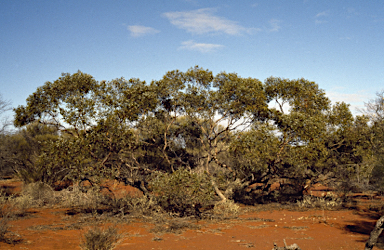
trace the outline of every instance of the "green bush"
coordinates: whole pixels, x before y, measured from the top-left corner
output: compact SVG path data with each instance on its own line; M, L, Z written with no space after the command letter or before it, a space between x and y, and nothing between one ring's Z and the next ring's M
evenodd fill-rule
M373 185L376 190L380 191L384 191L384 178L382 172L383 174L384 168L384 161L383 156L379 155L381 156L378 157L379 159L374 166L372 172L370 180L370 184Z
M51 184L58 180L61 180L58 175L62 172L62 168L52 168L48 165L43 163L41 160L41 156L49 149L51 144L57 140L58 136L57 129L51 126L44 125L36 122L37 123L32 123L26 127L14 133L2 136L0 146L0 154L1 158L0 167L2 165L7 166L6 172L10 172L10 168L24 183L32 183L41 181L45 183Z
M153 193L157 200L159 205L166 211L170 213L181 217L193 215L196 216L200 216L200 208L211 204L214 198L214 189L211 184L209 177L204 172L203 174L195 173L185 169L180 169L170 174L158 172L154 173L152 176L149 184L153 191Z

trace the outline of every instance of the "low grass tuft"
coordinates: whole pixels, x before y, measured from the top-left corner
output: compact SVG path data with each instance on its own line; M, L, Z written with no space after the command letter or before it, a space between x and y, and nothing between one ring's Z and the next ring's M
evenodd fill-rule
M80 245L81 249L84 250L111 250L115 248L121 241L123 239L123 235L118 233L117 229L114 227L110 227L106 229L94 228L90 229L89 231L85 233Z
M240 211L240 207L233 201L231 200L227 200L224 202L220 202L216 203L213 209L213 216L218 219L226 219L235 218L239 215Z
M342 207L343 203L342 199L338 197L334 193L330 192L328 192L324 197L304 196L302 200L298 200L296 204L300 208L316 208L330 210L338 209Z
M53 189L48 185L44 183L40 182L35 182L37 183L32 183L25 185L22 192L20 196L15 198L14 201L16 206L23 210L33 207L39 207L47 205L52 205L56 203L57 201L55 198L55 193Z
M126 216L139 218L150 217L158 213L163 213L161 208L154 199L153 197L141 196L137 196L127 195L121 198L117 198L111 197L113 198L106 199L104 204L106 207L107 211L115 215L120 215L122 218Z
M189 229L195 230L196 229L200 229L200 226L190 222L187 218L178 218L166 219L162 219L157 221L154 228L150 230L153 233L159 234L166 233L170 233L179 234L183 232L184 230Z

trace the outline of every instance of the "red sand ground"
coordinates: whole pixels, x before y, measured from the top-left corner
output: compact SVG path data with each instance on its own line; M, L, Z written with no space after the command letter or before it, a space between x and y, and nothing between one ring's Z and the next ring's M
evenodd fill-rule
M284 238L288 245L296 243L304 250L364 249L364 245L379 215L358 210L329 211L317 210L301 211L274 210L258 212L248 212L241 215L239 219L218 222L204 221L196 222L202 227L197 230L187 230L180 234L156 234L149 232L154 224L137 222L117 225L120 233L127 235L116 250L132 249L165 250L194 249L216 250L223 249L239 249L250 248L263 250L272 249L274 241L280 246L284 245ZM29 217L16 220L10 222L12 232L19 234L24 242L13 245L0 243L0 249L29 249L33 250L54 249L59 250L78 249L82 235L90 228L86 227L74 228L70 226L79 221L79 215L70 216L66 215L66 209L31 209ZM157 236L160 240L155 240Z

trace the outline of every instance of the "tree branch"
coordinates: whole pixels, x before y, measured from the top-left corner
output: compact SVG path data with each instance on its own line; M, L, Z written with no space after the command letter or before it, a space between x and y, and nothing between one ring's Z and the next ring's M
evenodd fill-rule
M380 217L376 223L375 227L372 231L370 235L370 237L368 241L366 242L365 246L365 250L371 250L375 244L376 244L378 239L380 235L383 230L384 222L384 216Z

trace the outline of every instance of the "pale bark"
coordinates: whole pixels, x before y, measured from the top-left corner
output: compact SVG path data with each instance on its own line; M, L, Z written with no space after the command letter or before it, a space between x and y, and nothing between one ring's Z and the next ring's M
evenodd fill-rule
M213 179L211 179L211 183L214 188L217 195L221 198L221 202L225 202L227 200L223 193L220 191L217 185ZM212 176L211 178L213 178Z
M371 232L369 240L367 241L365 246L365 250L371 250L377 242L378 239L380 235L383 230L384 222L384 216L380 217L376 223L375 227Z
M296 243L289 246L288 247L284 238L284 245L286 246L282 247L277 247L277 245L278 244L274 243L274 248L271 250L301 250L301 249Z

